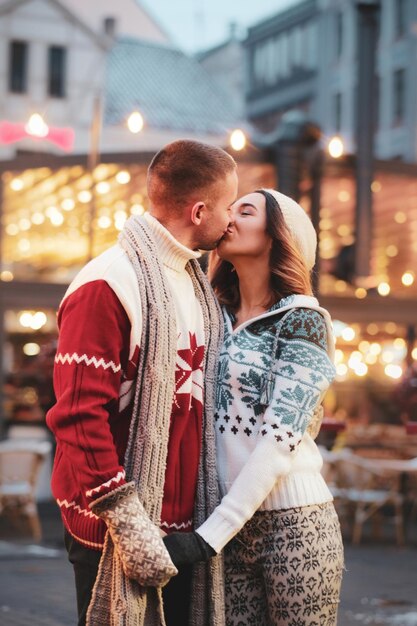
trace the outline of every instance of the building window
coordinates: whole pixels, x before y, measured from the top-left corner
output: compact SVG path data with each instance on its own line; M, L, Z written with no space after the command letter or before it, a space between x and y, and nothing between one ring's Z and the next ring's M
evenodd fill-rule
M334 128L336 133L340 133L342 128L342 94L337 92L334 96Z
M27 76L28 54L28 46L27 42L21 41L10 41L9 56L9 91L13 93L26 93L27 89Z
M335 48L336 58L338 61L342 57L344 45L344 26L343 13L338 11L335 16Z
M405 110L405 69L399 69L394 72L393 79L393 121L395 125L401 124L404 120Z
M59 46L52 46L49 48L48 71L48 92L51 97L64 98L66 94L66 48Z
M103 23L104 28L104 32L107 36L111 37L115 37L116 33L116 18L114 17L105 17Z
M394 16L395 23L395 35L397 39L405 35L407 27L407 0L395 0L394 4L395 18Z

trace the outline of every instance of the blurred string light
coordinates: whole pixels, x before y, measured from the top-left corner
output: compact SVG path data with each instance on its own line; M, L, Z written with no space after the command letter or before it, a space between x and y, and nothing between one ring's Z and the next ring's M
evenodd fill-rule
M45 122L42 116L38 113L33 113L30 117L25 127L26 132L30 135L34 137L42 138L47 136L49 132L49 127Z
M403 224L406 222L407 218L406 214L402 211L399 211L395 213L394 218L395 222L399 224Z
M349 325L336 318L333 322L334 337L341 339L345 342L343 346L339 347L335 350L334 362L336 369L336 380L341 382L353 377L363 378L371 373L378 376L382 374L394 380L401 378L404 371L403 363L407 353L407 344L404 338L399 336L379 342L376 340L361 338L361 329L355 324ZM398 326L392 322L378 325L374 323L368 324L363 330L369 335L375 335L382 332L391 335L398 333ZM411 356L417 361L417 346L414 346Z
M127 126L130 132L134 134L141 132L144 126L144 121L143 117L139 111L133 111L129 116L127 120Z
M344 340L349 342L354 340L356 334L354 329L350 327L348 327L343 330L341 335Z
M413 272L407 271L402 276L401 281L404 286L411 286L414 282L415 277Z
M389 283L385 282L380 282L377 288L379 295L384 296L384 297L389 295L391 289Z
M47 317L45 313L41 311L36 312L30 311L22 311L19 315L19 322L22 327L26 328L30 328L33 330L38 330L44 326L47 321Z
M245 133L240 129L236 129L231 132L229 140L230 145L234 151L241 151L246 147L247 141Z
M386 252L387 256L391 257L392 258L398 255L398 249L396 245L392 244L388 246L387 245Z
M75 203L73 199L71 198L65 198L61 203L61 205L62 209L66 211L70 211L74 209L75 205Z
M367 297L367 291L366 289L362 287L358 287L355 291L355 294L356 298L361 299L363 299Z
M8 270L5 270L0 273L0 280L2 280L4 282L11 282L14 278L14 276L12 272Z
M111 188L110 184L106 181L102 181L96 185L96 191L101 195L107 194L110 190Z
M403 373L402 367L400 365L389 363L391 364L386 365L385 369L384 370L386 375L391 378L396 379L402 378L401 377Z
M129 183L131 179L130 173L128 171L122 170L123 171L119 171L116 175L116 180L118 183L123 185Z
M10 184L10 188L14 191L21 191L24 187L24 182L22 179L18 178L13 178Z
M28 356L35 356L39 354L40 352L40 348L39 344L32 342L24 344L23 349L23 353Z
M80 191L78 195L78 200L82 203L88 203L91 201L92 197L92 196L91 192L87 190L82 190L84 191Z
M345 150L343 140L338 136L334 136L329 140L327 148L330 156L335 159L339 158L343 155Z

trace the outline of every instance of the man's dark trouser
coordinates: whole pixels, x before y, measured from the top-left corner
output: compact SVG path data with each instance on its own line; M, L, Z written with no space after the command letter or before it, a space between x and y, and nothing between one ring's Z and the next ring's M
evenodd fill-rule
M91 594L97 574L101 552L86 548L72 538L70 534L65 531L65 545L68 553L68 557L74 568L78 615L79 619L78 626L85 626L87 609L91 599ZM188 621L191 581L191 567L183 567L177 576L172 579L163 589L164 610L167 626L186 626Z

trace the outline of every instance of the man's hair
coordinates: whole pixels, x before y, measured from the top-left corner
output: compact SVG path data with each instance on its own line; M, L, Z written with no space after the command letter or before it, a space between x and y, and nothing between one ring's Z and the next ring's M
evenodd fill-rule
M213 201L213 194L218 183L224 180L227 175L236 169L236 163L230 155L220 148L203 143L189 140L178 140L167 145L155 155L148 168L147 185L150 203L156 209L160 208L178 210L187 203L200 200Z

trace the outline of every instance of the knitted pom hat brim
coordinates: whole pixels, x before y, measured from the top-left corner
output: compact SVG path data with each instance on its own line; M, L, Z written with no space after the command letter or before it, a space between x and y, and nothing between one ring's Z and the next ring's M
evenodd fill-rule
M314 266L316 257L317 241L317 237L316 232L310 219L307 214L301 206L291 198L273 189L261 189L273 196L277 202L289 230L297 247L304 258L307 267L310 271Z

